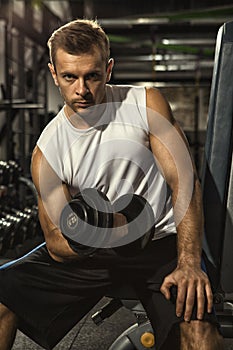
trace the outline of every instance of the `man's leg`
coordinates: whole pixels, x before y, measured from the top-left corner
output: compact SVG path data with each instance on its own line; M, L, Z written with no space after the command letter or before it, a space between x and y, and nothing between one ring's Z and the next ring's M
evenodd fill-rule
M17 329L17 319L14 313L12 312L6 307L2 304L0 304L0 349L3 350L9 350L11 349L14 342Z
M182 322L180 325L180 341L181 343L180 350L223 350L224 348L223 341L223 337L219 333L217 327L209 322L194 320L189 322Z

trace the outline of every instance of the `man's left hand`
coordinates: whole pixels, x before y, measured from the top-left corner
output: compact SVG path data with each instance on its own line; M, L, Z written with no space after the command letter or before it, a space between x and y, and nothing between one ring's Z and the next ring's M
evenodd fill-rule
M174 284L177 288L176 311L177 317L181 317L184 313L184 320L188 322L191 318L192 313L195 301L196 301L197 305L197 319L200 320L203 318L205 307L209 313L212 311L213 301L213 296L209 280L205 272L200 269L202 268L186 265L188 266L181 266L177 267L174 271L165 278L162 285L160 289L166 298L166 299L170 299L171 296L170 289Z

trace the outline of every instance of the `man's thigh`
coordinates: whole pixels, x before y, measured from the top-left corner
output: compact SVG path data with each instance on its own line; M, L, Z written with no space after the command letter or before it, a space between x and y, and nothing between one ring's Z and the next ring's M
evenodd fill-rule
M184 321L183 317L176 317L176 302L177 290L175 286L172 286L170 290L171 294L170 300L167 300L160 291L161 286L165 277L173 271L177 266L177 247L176 236L172 235L151 243L149 248L136 258L129 259L129 263L124 266L124 271L122 268L122 274L128 275L128 279L134 286L137 295L144 307L154 330L156 342L156 350L159 350L165 342L170 341L175 350L175 344L179 350L180 329L179 325ZM209 314L206 309L204 316L204 322L210 323L216 330L219 326L214 311ZM193 320L197 320L197 308L195 304L191 319Z
M109 277L108 270L100 266L86 268L84 262L78 263L67 263L67 264L55 262L49 255L45 246L44 246L12 264L8 265L0 269L0 301L17 315L19 322L19 329L36 342L48 349L52 348L100 299L111 284Z

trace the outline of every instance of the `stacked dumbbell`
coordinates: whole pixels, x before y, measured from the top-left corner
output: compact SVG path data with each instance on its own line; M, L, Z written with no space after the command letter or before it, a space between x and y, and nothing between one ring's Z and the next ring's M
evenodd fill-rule
M82 191L65 206L61 214L60 221L60 227L63 234L68 241L72 249L77 252L80 256L89 256L96 252L98 248L113 248L118 254L128 256L137 254L146 247L151 240L154 230L154 216L152 208L145 198L135 194L127 194L122 196L113 203L110 202L105 194L98 190L93 188L87 188ZM114 226L114 215L123 213L127 222L127 230L120 230ZM126 232L122 236L121 232Z
M37 202L29 203L30 207L24 205L25 199L24 197L22 202L21 194L22 190L21 186L23 185L24 189L23 193L32 191L29 185L28 187L29 180L22 182L22 170L18 163L12 160L7 161L0 161L0 255L3 256L8 251L17 247L18 246L23 244L26 240L35 238L37 235L41 235L41 230L38 218Z
M0 186L7 186L11 184L16 184L19 178L22 173L22 170L18 163L15 161L14 160L4 161L1 160L0 163Z
M40 234L40 228L38 220L37 210L36 206L31 208L25 208L24 210L20 210L13 208L8 212L4 211L1 212L0 221L0 255L4 255L7 251L13 249L18 245L22 244L28 239L32 239Z
M0 196L1 200L0 207L3 208L7 206L11 207L18 204L19 197L18 192L19 180L22 173L22 169L21 168L17 162L12 160L8 160L10 161L0 161Z

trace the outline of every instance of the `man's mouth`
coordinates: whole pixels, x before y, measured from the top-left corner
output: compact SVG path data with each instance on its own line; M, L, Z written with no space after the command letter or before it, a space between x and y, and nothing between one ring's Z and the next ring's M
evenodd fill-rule
M73 105L75 105L76 109L77 107L80 108L87 108L93 105L94 104L90 101L75 101L74 100Z

